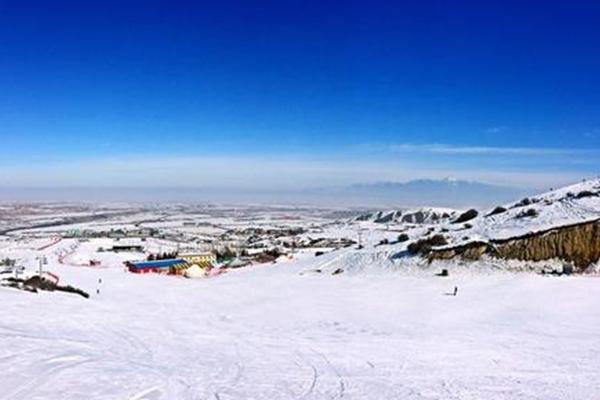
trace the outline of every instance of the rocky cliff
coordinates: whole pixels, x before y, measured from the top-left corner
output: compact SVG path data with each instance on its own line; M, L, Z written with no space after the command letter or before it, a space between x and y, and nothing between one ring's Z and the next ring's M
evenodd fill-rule
M569 225L499 240L479 241L471 242L457 246L431 250L428 255L430 261L438 259L451 259L457 257L469 260L479 259L482 255L505 259L513 259L527 261L540 261L552 259L560 259L572 262L576 268L575 272L582 272L591 264L597 262L600 258L600 219Z

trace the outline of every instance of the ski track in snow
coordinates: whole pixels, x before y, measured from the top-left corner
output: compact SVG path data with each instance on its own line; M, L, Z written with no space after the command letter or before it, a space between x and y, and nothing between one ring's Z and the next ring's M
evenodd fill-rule
M569 399L594 398L599 394L600 362L600 317L596 311L599 298L596 278L546 278L530 275L466 275L445 279L404 276L398 274L300 275L302 271L330 262L344 260L343 253L322 260L313 258L297 265L253 267L209 280L189 280L164 276L140 276L124 273L120 268L78 269L50 260L52 268L65 280L93 292L99 276L103 281L101 294L88 300L62 293L33 294L1 288L0 297L5 310L0 326L1 399L113 399L136 400L182 399L480 399ZM457 283L462 286L457 298L442 295Z

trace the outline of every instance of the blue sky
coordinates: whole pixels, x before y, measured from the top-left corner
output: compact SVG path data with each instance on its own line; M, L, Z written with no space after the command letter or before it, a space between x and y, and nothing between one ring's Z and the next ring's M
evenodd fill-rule
M159 2L0 2L0 133L2 149L0 186L97 185L155 185L167 180L173 185L246 185L254 187L273 184L319 186L367 181L454 177L537 188L599 174L600 143L600 6L591 2L479 2L421 1L417 2L279 1Z

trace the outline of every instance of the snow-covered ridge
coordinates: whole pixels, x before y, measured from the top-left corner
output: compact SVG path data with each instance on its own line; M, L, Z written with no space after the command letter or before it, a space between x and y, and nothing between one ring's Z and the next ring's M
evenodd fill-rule
M389 223L394 222L398 223L419 224L436 224L450 221L460 213L460 211L450 208L434 207L422 207L420 208L408 209L404 210L402 209L381 211L377 211L361 215L355 218L356 221L368 221L376 223Z
M575 263L578 271L582 271L592 263L597 262L600 249L600 231L595 227L600 217L600 179L593 179L537 195L523 198L485 210L472 209L463 211L437 208L424 208L409 210L395 210L381 211L363 215L350 222L353 229L369 232L368 245L375 246L375 251L390 251L397 267L411 265L410 255L420 254L426 258L420 260L427 262L433 258L448 260L458 255L467 260L478 259L485 254L498 258L500 265L510 258L527 262L556 259Z
M469 241L478 240L502 240L537 232L542 232L556 227L572 225L593 220L600 218L600 179L586 181L566 187L523 199L501 206L496 207L479 214L476 218L468 222L471 227L463 231L458 235L448 235L452 243L464 242L463 237L469 236Z

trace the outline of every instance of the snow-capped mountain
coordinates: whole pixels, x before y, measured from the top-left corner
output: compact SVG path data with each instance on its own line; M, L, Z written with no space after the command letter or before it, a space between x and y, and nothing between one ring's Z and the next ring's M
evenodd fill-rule
M490 205L509 201L515 198L527 195L529 191L523 189L493 185L481 182L451 179L434 180L428 179L422 179L405 182L382 182L353 185L343 190L345 197L364 199L367 203L376 204L395 204L407 207L431 206L448 207L485 207Z

